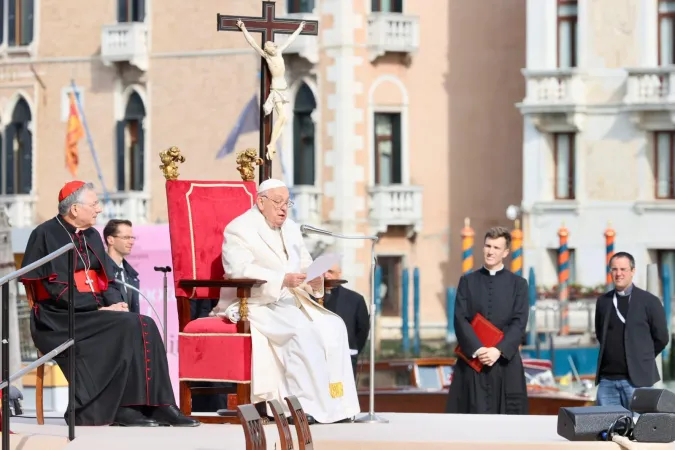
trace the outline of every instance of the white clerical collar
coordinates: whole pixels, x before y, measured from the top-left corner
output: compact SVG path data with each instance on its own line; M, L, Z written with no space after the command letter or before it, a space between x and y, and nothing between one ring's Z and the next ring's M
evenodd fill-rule
M618 291L617 289L616 293L621 296L628 296L632 294L633 286L632 282L631 284L622 291Z
M498 272L504 269L504 265L502 263L501 267L498 268L494 270L491 270L487 268L484 266L482 267L487 271L488 271L491 276L495 276L497 272Z

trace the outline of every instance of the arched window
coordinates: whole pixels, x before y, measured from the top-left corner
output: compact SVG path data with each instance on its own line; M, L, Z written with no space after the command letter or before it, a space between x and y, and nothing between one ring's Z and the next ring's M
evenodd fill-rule
M123 120L117 123L117 192L130 191L143 191L144 187L144 131L143 124L146 114L143 102L137 92L133 91L128 99Z
M313 93L304 82L300 87L297 93L294 106L294 130L293 134L294 138L294 164L293 181L294 185L309 185L313 186L315 183L315 125L311 116L316 107L316 102Z
M33 118L28 104L24 98L20 97L15 106L12 114L11 121L5 129L4 138L2 165L2 193L7 195L18 194L30 194L32 190L32 156L33 152L32 139L32 134L30 130L30 123Z

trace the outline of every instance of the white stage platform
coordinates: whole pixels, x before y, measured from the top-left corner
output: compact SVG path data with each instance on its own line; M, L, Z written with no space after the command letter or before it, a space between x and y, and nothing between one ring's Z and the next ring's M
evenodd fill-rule
M489 416L433 414L398 414L382 413L382 417L389 419L389 424L358 424L360 423L310 426L315 450L336 450L340 449L357 450L446 450L450 447L455 450L480 450L497 449L520 450L572 449L579 450L622 450L618 444L607 442L569 442L556 434L557 416ZM19 450L113 450L126 449L130 450L151 448L193 450L245 450L245 442L242 428L238 425L202 425L196 428L165 428L76 427L76 440L67 442L67 427L63 424L49 423L40 427L29 419L12 419L12 448ZM265 427L268 450L279 448L277 426L272 424ZM637 444L636 448L643 450L675 450L675 444ZM295 440L295 428L290 426Z

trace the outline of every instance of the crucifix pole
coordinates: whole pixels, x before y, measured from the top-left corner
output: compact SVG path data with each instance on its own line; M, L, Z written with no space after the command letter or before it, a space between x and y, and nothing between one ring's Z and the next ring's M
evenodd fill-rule
M273 111L265 117L263 106L265 99L269 96L271 87L271 77L264 58L260 59L260 85L259 89L260 93L259 104L259 122L260 126L259 137L259 157L263 160L263 164L259 168L259 184L272 177L272 160L265 157L266 150L271 140L273 117ZM263 45L265 41L265 37L263 35Z
M291 19L278 19L275 15L275 1L262 1L262 13L261 17L217 15L217 31L241 31L237 24L238 19L243 21L249 33L261 33L261 49L269 41L274 42L275 34L293 34L303 21ZM272 113L265 116L263 106L271 92L271 78L265 57L261 57L260 86L260 116L259 157L264 161L259 170L259 184L272 177L272 160L266 157L266 150L271 141L273 120ZM318 21L306 20L301 35L318 35Z

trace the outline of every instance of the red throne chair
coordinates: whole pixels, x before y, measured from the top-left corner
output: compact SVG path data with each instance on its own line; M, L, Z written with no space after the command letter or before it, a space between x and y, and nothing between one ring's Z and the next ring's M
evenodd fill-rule
M237 423L236 406L250 403L251 363L251 339L246 305L252 288L264 284L264 280L236 279L225 279L221 256L224 227L232 220L253 206L256 200L256 182L197 181L193 180L167 180L166 188L170 237L179 329L179 394L180 408L185 415L192 415L192 395L194 390L204 394L228 393L228 414L221 416L193 416L203 422L218 423ZM212 317L191 320L190 301L219 298L222 287L235 287L241 303L240 309L241 321L235 324L224 318ZM199 381L233 383L237 385L236 394L232 394L222 388L191 387L191 383Z
M256 202L257 184L252 181L238 182L216 181L180 180L168 178L166 182L168 216L179 330L179 401L181 411L186 415L195 417L205 423L239 423L236 406L251 403L250 387L251 383L251 346L250 327L247 317L247 304L252 288L260 286L267 281L248 279L225 279L221 256L224 229L229 222L251 208ZM212 317L191 320L190 302L195 300L218 299L222 287L236 288L240 304L240 321L235 325L226 318ZM228 394L227 412L220 411L218 416L192 415L192 397L193 393L206 394ZM216 382L237 384L236 395L223 388L191 386L195 382ZM344 284L346 280L326 280L325 287L329 288Z

